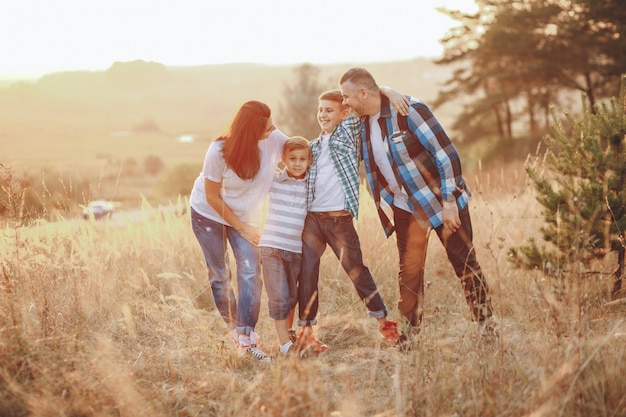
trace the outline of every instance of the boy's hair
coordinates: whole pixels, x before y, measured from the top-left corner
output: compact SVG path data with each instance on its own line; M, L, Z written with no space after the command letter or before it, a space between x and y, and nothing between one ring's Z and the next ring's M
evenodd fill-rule
M282 153L284 155L291 151L301 149L307 149L309 152L309 157L311 154L311 149L310 151L309 141L305 138L301 136L293 136L288 138L286 142L284 143Z
M327 100L333 101L339 103L342 109L346 108L348 107L343 104L343 97L341 93L341 90L337 89L332 89L334 90L329 90L324 92L319 96L318 101Z

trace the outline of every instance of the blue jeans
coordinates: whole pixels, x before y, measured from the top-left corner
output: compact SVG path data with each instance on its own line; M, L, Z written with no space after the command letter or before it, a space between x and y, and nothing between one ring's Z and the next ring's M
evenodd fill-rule
M220 313L227 325L236 324L238 333L249 335L257 323L260 309L262 286L258 253L258 249L246 240L231 227L208 219L191 209L191 219L192 229L201 247L208 270L208 277L215 303ZM232 277L227 249L227 241L229 242L235 259L237 284L237 299L235 297L232 285Z
M259 247L260 251L264 282L268 297L268 306L270 319L279 320L284 320L288 318L292 309L297 303L297 288L301 265L302 256L298 253L270 247Z
M383 318L387 316L387 310L373 278L369 270L363 263L359 239L353 224L352 215L332 216L321 213L309 212L306 218L302 237L303 241L302 268L298 287L299 325L312 325L317 323L316 318L318 310L318 288L320 260L328 244L331 247L353 284L359 296L366 306L371 317L378 318Z

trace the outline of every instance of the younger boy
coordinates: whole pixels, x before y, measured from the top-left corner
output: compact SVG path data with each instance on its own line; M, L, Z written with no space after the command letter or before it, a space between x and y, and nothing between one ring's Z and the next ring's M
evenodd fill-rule
M307 190L306 173L311 161L311 152L308 140L302 137L296 136L288 139L283 147L282 161L286 168L281 173L276 173L269 192L269 200L268 213L259 244L264 281L268 297L269 315L274 321L280 345L280 354L285 355L294 350L295 331L291 330L293 323L295 306L297 302L297 284L301 266L302 241L301 237L306 213L306 194Z
M317 118L322 131L320 137L311 141L312 160L308 178L307 213L302 236L302 268L298 287L299 325L303 327L297 341L301 348L312 353L318 353L329 348L314 337L311 325L317 324L319 267L320 259L328 245L332 248L352 282L359 296L366 306L370 316L378 320L380 334L394 345L398 341L397 323L387 320L387 309L369 270L363 263L359 239L353 223L353 218L357 218L359 203L359 183L358 170L360 159L360 119L349 115L349 108L342 103L343 99L340 90L332 90L320 94Z

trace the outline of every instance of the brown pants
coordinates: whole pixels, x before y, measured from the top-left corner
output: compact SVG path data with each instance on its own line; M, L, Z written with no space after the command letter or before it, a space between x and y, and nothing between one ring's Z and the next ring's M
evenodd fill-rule
M424 269L430 228L422 226L411 213L394 207L394 218L399 256L399 284L400 296L398 307L401 313L412 326L418 327L422 321L424 300ZM488 286L476 257L472 241L473 235L468 206L458 212L461 220L461 227L446 239L442 237L443 225L435 230L446 251L447 256L463 286L466 300L470 308L473 321L480 321L492 316L492 309L488 294Z

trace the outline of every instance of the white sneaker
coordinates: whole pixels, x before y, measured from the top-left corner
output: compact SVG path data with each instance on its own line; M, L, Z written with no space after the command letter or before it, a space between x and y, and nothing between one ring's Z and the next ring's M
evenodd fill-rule
M260 362L271 362L271 358L264 353L259 347L255 345L252 345L247 347L246 351L250 354Z

